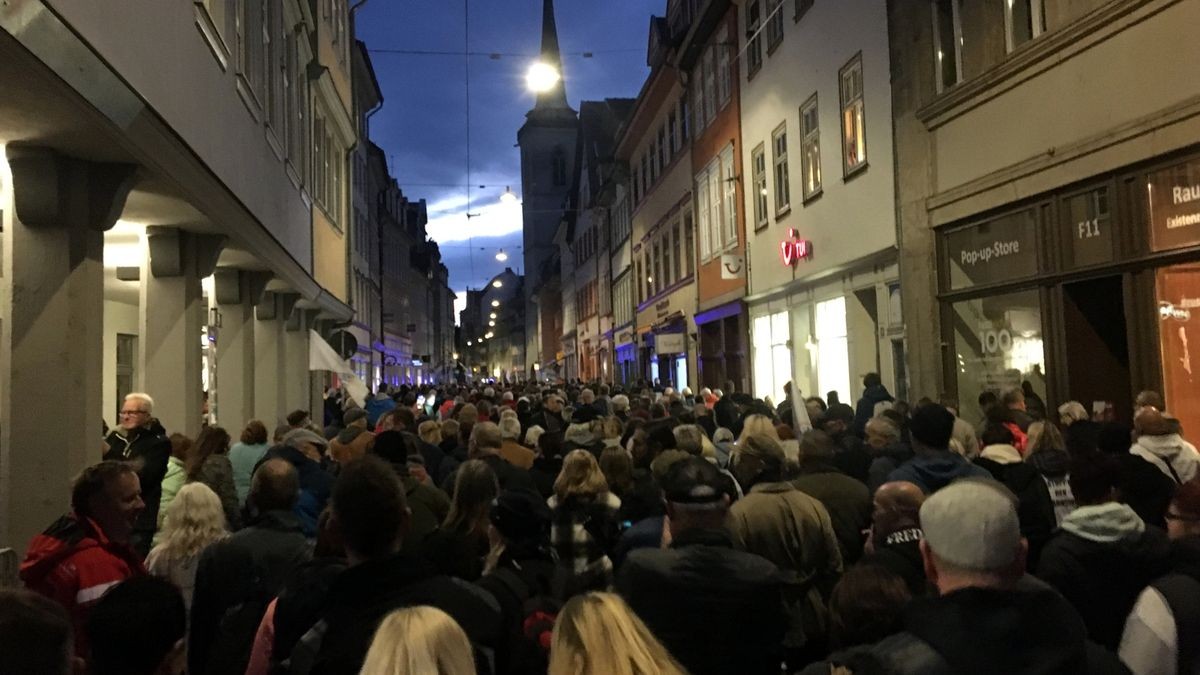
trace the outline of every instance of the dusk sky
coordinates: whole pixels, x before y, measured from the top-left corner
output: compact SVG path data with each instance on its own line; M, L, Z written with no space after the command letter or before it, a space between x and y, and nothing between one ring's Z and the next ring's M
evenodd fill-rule
M468 43L463 0L370 0L357 14L358 38L367 44L384 97L384 107L370 119L370 136L387 153L391 170L408 198L428 200L429 233L440 245L461 308L465 288L479 288L508 265L521 274L521 208L499 204L507 185L520 196L520 165L515 136L535 98L525 88L524 75L540 47L542 0L469 0L470 26ZM665 13L666 0L556 0L555 6L567 96L576 111L581 100L636 96L648 72L645 52L650 16ZM478 215L467 220L467 57L470 70L470 213ZM501 247L510 257L504 264L494 259ZM402 52L440 52L428 55ZM466 50L480 55L464 57Z

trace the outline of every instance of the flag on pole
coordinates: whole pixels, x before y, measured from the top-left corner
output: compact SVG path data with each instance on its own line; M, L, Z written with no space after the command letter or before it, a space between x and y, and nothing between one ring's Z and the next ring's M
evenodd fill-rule
M365 406L368 392L367 386L354 372L349 363L338 355L331 345L314 330L310 330L309 371L329 371L338 375L350 398L361 406Z
M798 387L793 383L792 393L793 395L792 400L794 428L797 434L801 434L814 428L808 413L805 401Z

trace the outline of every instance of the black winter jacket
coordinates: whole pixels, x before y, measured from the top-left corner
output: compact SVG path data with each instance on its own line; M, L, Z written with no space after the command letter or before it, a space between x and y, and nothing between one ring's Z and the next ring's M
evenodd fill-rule
M148 426L135 429L128 436L124 436L117 430L110 432L106 439L108 449L102 459L129 462L137 468L145 508L140 514L135 524L133 546L144 556L148 553L151 540L157 528L157 520L161 497L161 484L166 472L171 450L171 444L164 428L156 419L152 419Z

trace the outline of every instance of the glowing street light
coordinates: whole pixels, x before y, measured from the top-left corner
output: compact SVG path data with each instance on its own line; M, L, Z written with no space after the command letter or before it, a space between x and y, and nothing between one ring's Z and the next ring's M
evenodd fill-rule
M491 339L493 336L494 338L494 333L490 331L489 332L485 334L485 337L489 339Z
M549 91L555 87L561 79L561 75L555 67L549 64L540 61L532 64L526 75L526 83L528 88L535 93L543 93Z
M503 262L507 260L509 256L501 248L495 255L495 259L498 261Z
M503 204L515 204L518 200L516 194L512 192L510 186L506 186L505 192L501 196L499 201Z
M500 288L504 285L500 279L497 279L492 282L492 286L495 288Z
M498 317L497 313L493 312L492 312L489 317L490 319L494 319L498 318Z
M493 320L494 321L489 321L488 325L490 326L488 327L495 327L495 321Z
M472 346L473 342L470 340L468 340L466 344L468 345L466 346Z
M490 303L492 307L499 307L501 303L500 302L499 300L494 300Z

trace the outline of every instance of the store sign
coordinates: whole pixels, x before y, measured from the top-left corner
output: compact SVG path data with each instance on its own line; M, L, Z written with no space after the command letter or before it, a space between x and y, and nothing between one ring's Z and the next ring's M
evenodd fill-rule
M811 241L806 239L799 239L797 231L793 228L788 228L787 239L781 243L782 260L785 266L794 266L798 261L811 259L813 255L813 245Z
M1062 208L1063 218L1062 225L1065 229L1066 240L1070 244L1065 253L1067 267L1074 268L1111 262L1113 258L1113 239L1110 191L1107 186L1063 199Z
M686 351L685 340L685 333L661 333L655 335L655 353L660 354L671 354L682 353Z
M736 253L725 253L721 255L721 279L726 280L740 279L744 277L745 264L744 255Z
M1181 247L1200 243L1200 160L1194 160L1150 174L1147 178L1147 206L1151 228L1152 249L1156 251Z
M1036 211L1031 209L972 226L957 229L945 234L945 263L948 267L951 288L956 290L982 284L1027 277L1036 274L1038 269Z

